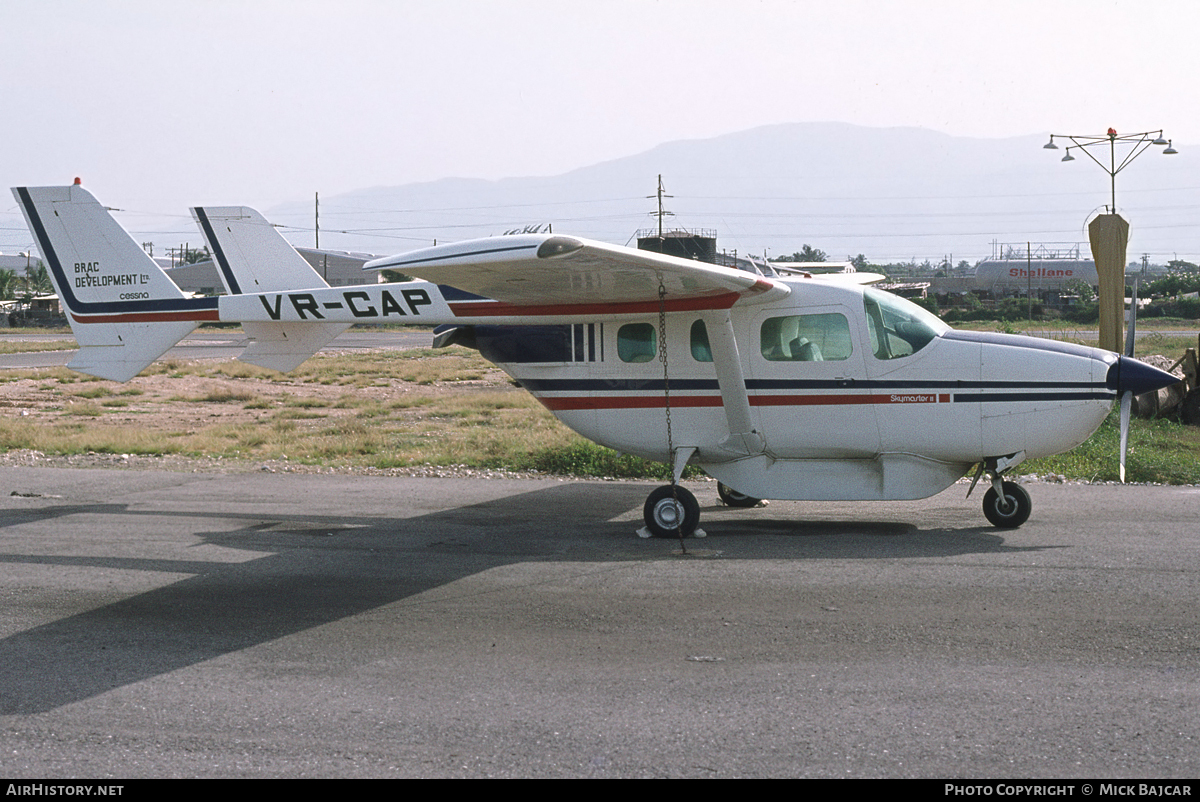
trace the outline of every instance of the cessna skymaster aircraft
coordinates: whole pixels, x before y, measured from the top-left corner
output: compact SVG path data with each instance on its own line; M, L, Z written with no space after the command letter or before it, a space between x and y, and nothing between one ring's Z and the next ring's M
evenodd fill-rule
M977 466L991 486L983 501L984 515L999 528L1019 527L1031 513L1030 495L1002 475L1027 458L1062 452L1082 443L1103 421L1117 395L1140 394L1175 382L1176 378L1124 355L1029 337L957 331L910 302L842 276L764 275L556 234L526 234L465 241L367 262L366 270L395 269L421 281L330 288L257 212L245 207L196 208L192 212L207 239L229 295L187 298L79 183L74 186L13 189L60 295L81 350L68 367L103 378L126 382L205 320L241 322L251 342L239 359L281 371L290 371L354 323L403 322L445 326L435 344L470 344L514 378L569 427L599 444L673 465L673 482L652 492L645 505L646 529L658 536L691 535L700 517L696 497L676 483L689 462L719 479L719 494L732 506L750 506L762 498L805 500L918 499L934 495Z

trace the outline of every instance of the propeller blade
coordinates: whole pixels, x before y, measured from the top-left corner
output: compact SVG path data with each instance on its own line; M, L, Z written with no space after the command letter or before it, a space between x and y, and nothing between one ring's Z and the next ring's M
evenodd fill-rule
M1136 333L1137 295L1137 279L1135 278L1132 289L1132 293L1129 317L1129 322L1124 351L1124 356L1133 358Z
M1120 418L1120 439L1119 476L1121 483L1125 483L1128 435L1133 393L1129 390L1121 395ZM1137 279L1133 284L1126 338L1124 352L1125 357L1133 358L1136 332L1137 296Z
M1127 391L1121 396L1120 417L1120 444L1119 477L1121 482L1125 483L1127 446L1131 407L1133 392Z

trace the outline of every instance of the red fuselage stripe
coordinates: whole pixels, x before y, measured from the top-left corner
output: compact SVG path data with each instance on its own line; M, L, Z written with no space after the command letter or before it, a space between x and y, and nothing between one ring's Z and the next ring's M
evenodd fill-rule
M612 303L552 304L521 305L495 301L473 301L448 303L451 310L457 317L536 316L547 316L631 314L657 314L660 310L659 301L649 301ZM738 293L731 292L710 296L680 299L667 299L664 305L667 312L695 311L715 309L728 309L742 296Z
M194 310L192 311L132 313L104 315L91 315L83 316L72 313L72 318L75 322L82 323L168 322L183 321L219 321L219 310Z
M622 396L593 398L585 397L538 397L539 401L550 410L610 409L659 408L666 407L663 396ZM722 399L718 396L677 396L671 398L671 407L722 407Z

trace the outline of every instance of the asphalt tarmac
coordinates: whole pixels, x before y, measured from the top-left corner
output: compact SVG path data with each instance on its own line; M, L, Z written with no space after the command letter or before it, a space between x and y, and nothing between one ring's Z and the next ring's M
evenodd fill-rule
M192 332L165 353L161 359L235 359L246 347L248 341L242 330L212 329L203 328ZM432 332L415 329L385 329L353 328L340 335L321 351L348 351L364 349L387 348L399 350L430 347L433 339ZM66 365L78 352L73 350L0 354L0 369L35 369ZM17 340L31 341L66 340L70 336L62 333L46 334L21 330L11 330L0 335L0 340L10 341Z
M12 778L118 777L811 777L1188 778L1200 775L1200 488L1033 485L1034 515L1020 531L994 531L961 485L922 503L776 503L747 511L717 507L714 484L696 484L707 538L678 542L636 538L648 484L592 481L415 479L269 474L224 475L3 467L0 480L0 775Z

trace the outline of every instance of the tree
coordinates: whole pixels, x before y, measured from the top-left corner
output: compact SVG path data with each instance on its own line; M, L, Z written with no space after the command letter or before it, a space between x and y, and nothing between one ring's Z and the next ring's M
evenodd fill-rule
M848 255L847 260L854 266L857 271L866 271L869 264L865 255L860 253L856 256L852 257Z
M1072 279L1063 283L1063 289L1065 294L1070 294L1078 296L1081 302L1086 303L1090 302L1095 299L1096 294L1092 286L1087 282L1081 279Z
M1169 296L1174 296L1184 293L1200 291L1200 274L1174 273L1145 284L1139 292L1140 297Z
M49 277L45 264L39 260L36 264L27 268L24 283L24 294L30 297L38 295L49 295L54 293L53 285Z
M181 264L193 264L209 260L211 256L206 245L203 249L185 248L180 261Z
M14 296L17 284L17 277L15 271L10 270L0 269L0 300L11 300Z
M808 244L804 244L801 251L794 254L794 261L801 262L823 262L827 261L827 254L823 251L819 249L815 249Z
M778 257L770 258L769 261L780 262L823 262L828 260L828 255L824 251L812 248L809 244L805 244L801 251L795 252L789 255L783 255Z

